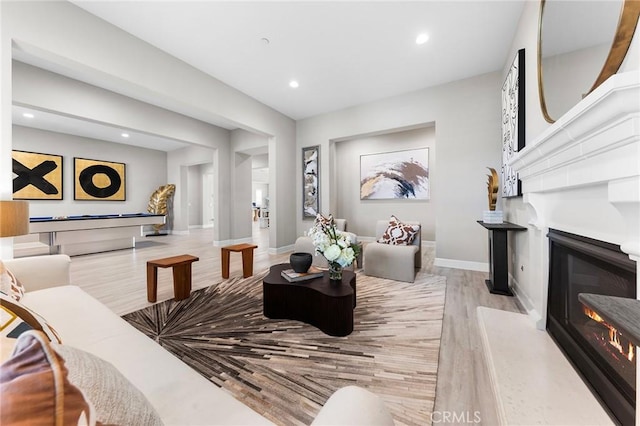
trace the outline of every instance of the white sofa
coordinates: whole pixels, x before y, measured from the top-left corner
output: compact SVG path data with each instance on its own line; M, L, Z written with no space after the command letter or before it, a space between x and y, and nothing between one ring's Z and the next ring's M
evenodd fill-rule
M23 284L27 291L20 302L43 316L59 334L64 345L72 346L93 354L111 363L136 387L142 392L167 425L185 425L189 424L208 425L248 425L271 424L267 419L210 382L155 342L137 330L79 287L70 284L70 258L65 255L50 255L2 261ZM313 424L332 424L393 425L393 419L379 397L361 388L350 386L336 391L318 414Z

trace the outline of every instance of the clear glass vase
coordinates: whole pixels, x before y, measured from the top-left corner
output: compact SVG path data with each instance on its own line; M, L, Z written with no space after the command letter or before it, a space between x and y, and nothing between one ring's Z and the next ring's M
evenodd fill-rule
M339 263L335 262L329 262L329 277L330 281L337 281L341 282L342 280L342 276L343 268Z

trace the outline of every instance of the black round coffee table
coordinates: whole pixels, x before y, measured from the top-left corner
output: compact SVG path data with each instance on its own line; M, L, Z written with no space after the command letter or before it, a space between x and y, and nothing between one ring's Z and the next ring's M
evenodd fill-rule
M356 305L356 274L350 271L343 271L342 282L330 282L327 272L321 277L298 282L290 282L281 276L281 271L291 268L290 264L279 264L271 267L269 273L263 280L263 313L267 318L299 320L316 327L326 334L333 336L348 336L353 330L353 311Z

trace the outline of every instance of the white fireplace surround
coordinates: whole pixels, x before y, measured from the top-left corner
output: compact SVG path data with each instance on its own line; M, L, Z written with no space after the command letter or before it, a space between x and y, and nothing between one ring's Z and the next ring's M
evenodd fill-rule
M540 254L542 276L540 286L533 282L533 287L541 289L542 306L534 306L531 314L537 321L538 328L544 329L546 325L549 257L547 231L552 228L616 244L636 262L640 261L640 72L632 71L612 76L512 158L509 163L519 174L523 190L523 200L530 213L530 225L541 231L540 247L531 247Z

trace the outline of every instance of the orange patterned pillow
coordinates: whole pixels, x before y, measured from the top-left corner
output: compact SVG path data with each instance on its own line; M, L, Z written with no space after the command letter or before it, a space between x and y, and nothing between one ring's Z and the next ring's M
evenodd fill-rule
M420 229L420 225L410 225L402 223L393 215L392 215L387 228L381 237L378 241L380 243L395 245L408 245L412 244Z
M86 400L82 392L69 381L63 359L53 350L43 333L36 331L29 331L22 334L19 338L11 358L1 365L0 384L0 424L5 425L45 424L54 425L89 424L93 417L91 404Z

